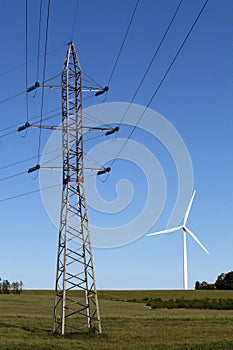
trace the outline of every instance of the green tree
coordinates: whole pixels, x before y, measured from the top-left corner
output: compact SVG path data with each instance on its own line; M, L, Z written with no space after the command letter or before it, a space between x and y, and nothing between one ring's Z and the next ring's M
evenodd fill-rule
M201 282L197 281L195 283L195 290L200 290L200 283Z
M16 282L12 282L11 287L12 292L15 294L20 294L20 284L17 280Z
M3 280L2 285L2 293L7 294L11 293L10 292L11 285L9 281L7 280Z
M23 289L23 285L24 285L22 281L20 281L19 284L19 295L21 293Z
M209 289L208 283L206 281L202 281L204 282L201 282L200 289Z
M231 271L227 273L222 273L218 276L216 281L215 284L216 285L216 289L223 290L233 290L233 271Z

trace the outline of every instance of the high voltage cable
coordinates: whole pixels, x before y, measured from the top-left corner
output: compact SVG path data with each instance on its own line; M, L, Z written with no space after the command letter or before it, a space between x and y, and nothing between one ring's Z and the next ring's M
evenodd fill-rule
M20 123L12 124L12 125L2 129L0 129L0 133L11 129L12 128L16 127L22 124L24 122L18 122ZM59 76L60 76L60 73L53 76L51 77L42 82L41 85L43 88L43 85L54 79ZM0 104L17 96L26 92L27 92L27 90L23 91L23 92L8 98L0 102ZM3 135L0 135L0 139L1 138L16 132L16 130L11 131ZM31 118L26 118L28 123L28 121L36 119L36 118L41 116L41 112L38 116ZM92 81L93 82L100 87L102 87L97 82L86 74L85 75L89 77ZM58 108L56 109L42 114L44 115L48 114L60 109L61 108ZM50 118L43 118L42 122L43 121L48 119ZM95 97L95 94L93 95L87 98ZM92 118L98 120L93 115ZM100 120L99 121L103 124L105 123Z
M27 23L28 15L28 5L27 0L26 1L26 91L24 91L20 93L5 99L2 101L0 101L0 103L8 101L13 98L27 92L28 84L28 36L27 38L28 32L28 21ZM43 81L45 82L46 64L47 51L48 31L49 16L50 4L50 0L48 2L47 20L46 31L45 47L44 54ZM41 109L40 120L40 131L39 138L38 153L37 158L38 156L38 162L41 155L40 156L41 136L41 128L43 112L44 96L44 90L43 88L42 93ZM25 193L2 199L0 199L1 202L12 199L31 194L40 191L40 190L35 190L36 191L32 191ZM25 171L23 172L18 173L2 178L0 178L0 182L1 181L15 177L26 173ZM39 74L39 44L40 40L38 38L38 48L37 69L37 78ZM27 123L29 118L28 103L28 94L26 94L27 110ZM58 185L54 185L41 189L42 190L50 188L57 186ZM41 16L41 5L40 7L40 18ZM22 162L17 162L18 164ZM0 168L3 169L4 167ZM35 80L38 81L38 79Z
M53 115L42 119L42 121L45 121L50 120L57 117L58 115L59 117L61 113L57 113ZM39 122L37 121L36 121L31 124L32 126L37 124Z
M47 13L46 27L45 40L44 55L43 76L43 82L45 82L46 66L47 60L47 56L48 36L48 27L49 23L50 7L50 0L48 0ZM28 84L27 73L28 65L27 58L28 54L27 50L28 44L27 38L28 32L28 25L27 21L28 15L28 11L27 4L28 6L27 0L26 1L26 92L27 90ZM44 89L42 89L41 108L40 119L40 128L41 126L43 117L44 94ZM41 128L39 130L38 152L37 154L38 164L39 162L40 155L41 139ZM27 123L28 121L28 94L26 94L27 112ZM22 173L20 173L7 177L8 178L20 175ZM40 8L40 22L41 20L41 7L42 3L41 1ZM0 103L8 101L11 98L9 98L0 102ZM20 95L18 94L13 97ZM39 31L39 36L40 34L40 29ZM38 53L38 58L39 56L39 51ZM39 43L38 46L39 48Z
M10 73L14 71L25 67L25 64L20 64L22 65L19 65L4 72L2 72L0 73L0 77ZM47 56L50 55L55 52L67 46L67 44L63 44L63 45L56 48L52 50L47 53ZM37 61L38 57L39 56L35 57L28 62L29 63L33 63L31 62Z
M93 121L97 124L100 123L101 125L105 125L110 127L110 124L109 124L94 116L84 110L83 112L83 116L84 114L85 118L91 120L89 121Z
M99 167L104 169L103 165L101 164L95 159L91 156L86 153L84 153L84 156L87 156L85 157L90 159L88 160L94 163Z
M0 139L9 135L17 132L17 130L14 130L10 131L2 135L0 135ZM51 116L50 116L46 118L43 118L42 121L50 120L51 119L55 118L61 114L59 113L56 114ZM31 124L31 126L35 125L37 122L36 120L35 122ZM29 119L29 120L33 120L37 118L31 118L33 119ZM20 125L22 124L18 124L16 125ZM38 123L40 121L39 119Z
M8 130L12 128L14 128L21 125L24 122L20 122L18 123L17 123L3 129L0 129L0 132L3 132ZM56 109L49 111L43 114L44 115L46 115L59 110L61 108L56 108ZM40 114L31 118L29 118L29 121L31 121L36 119L41 116L40 115ZM15 133L15 130L14 131Z
M29 195L40 192L41 191L49 189L56 187L61 186L61 184L56 184L54 185L48 186L46 187L31 191L22 193L20 194L5 198L0 199L0 202L4 202L7 201L21 197Z
M119 59L126 39L134 16L139 2L139 0L138 0L135 7L126 33L119 52L112 71L110 77L109 82L111 80L117 65ZM45 80L46 63L47 49L48 29L49 14L50 0L48 2L48 10L47 19L46 34L45 45L44 60L43 81ZM16 198L34 193L35 193L41 190L35 190L37 191L32 191L3 199L0 199L1 202L4 201ZM41 127L42 120L43 110L43 106L44 92L43 94L44 89L43 88L42 95L41 112L40 125ZM27 91L23 91L23 92L10 97L2 101L0 101L0 103L5 102L9 100L26 92ZM40 152L41 136L41 131L40 133L39 137L38 156L38 160L39 162ZM26 172L22 172L22 173L15 174L2 179L2 180L5 179L17 176L22 174ZM46 187L49 188L57 186L58 185L53 185L53 186ZM26 61L26 68L27 70L27 65L28 63Z
M22 95L28 91L26 90L24 91L23 91L14 95L11 96L0 101L0 104L4 103L13 99L21 95Z
M207 4L209 0L206 0L198 14L191 27L185 37L177 52L168 68L165 73L163 77L152 95L145 108L138 120L137 122L128 136L117 155L113 160L111 163L111 167L112 167L120 155L122 151L133 134L137 127L137 126L145 114L150 105L157 94L160 88L165 80L173 65L178 57L189 37L199 19Z
M111 73L108 81L108 85L109 85L112 78L118 62L123 48L127 37L132 23L133 19L135 15L136 10L140 0L137 0L129 23L124 37L121 45L117 56Z
M25 62L26 68L26 90L22 92L16 94L0 101L0 105L1 104L8 101L25 93L26 91L27 93L28 81L28 1L26 0L25 9L25 33L26 31L25 40L25 48L26 64ZM27 122L28 120L28 94L26 94L26 110Z
M101 120L96 118L93 116L89 114L87 114L86 119L96 123L97 125L102 124L100 125L105 125L111 129L111 128L110 124L107 124ZM49 120L53 119L59 116L60 116L61 112L57 113L48 117L42 119L43 122ZM16 132L19 130L13 130L9 132L0 136L0 138L4 138L3 137ZM38 125L35 125L41 120L39 120L30 124L30 126L34 127ZM2 131L11 129L13 127L9 127L5 129L0 130ZM52 128L53 127L60 127L60 125L54 125L50 127ZM30 119L28 120L35 120L38 116ZM82 128L86 129L90 127L85 126ZM23 124L21 123L19 123L15 126ZM55 110L54 111L61 109L59 108ZM43 128L42 126L39 127ZM89 128L92 129L92 127ZM82 113L85 114L87 113ZM46 114L48 114L47 112Z
M74 32L76 24L77 17L79 8L79 2L81 1L77 0L76 1L76 5L74 19L72 28L71 37L71 41L73 41Z
M8 164L4 166L0 167L0 171L1 170L17 165L21 164L26 162L37 158L37 156L32 156L34 157L30 157L25 159L21 161L16 162ZM58 151L62 149L61 148L57 148L57 149L41 154L40 156L50 154Z
M21 172L11 175L1 178L0 177L0 181L8 180L8 179L16 177L20 175L28 173L26 172L28 171L24 171L22 172Z
M100 124L105 125L110 128L111 127L110 124L107 124L101 120L97 118L96 118L88 113L84 113L86 112L82 113L85 114L87 119L91 121L96 123L98 126L100 122ZM57 113L53 115L42 119L42 121L46 121L55 118L61 114L59 113ZM1 129L0 132L3 132L18 126L22 124L22 122L20 123L18 123L4 129ZM17 132L17 130L13 130L1 135L0 134L0 139L9 135ZM28 119L31 121L36 119L41 115ZM58 108L54 110L46 113L44 115L48 114L52 112L61 109L59 108ZM33 126L37 124L40 120L34 122L30 125Z
M44 56L43 71L43 79L41 80L45 81L46 68L47 60L47 55L48 37L49 18L50 14L50 0L48 0L47 13L46 27L45 40ZM40 127L42 123L43 112L44 100L44 89L42 89L41 109L41 110ZM38 159L37 163L39 163L40 156L41 140L41 127L39 130L38 150Z
M1 139L12 134L17 132L17 130L13 130L11 131L6 133L2 135L0 135L0 139Z
M86 73L82 72L83 77L85 75L87 78L88 76L88 79L92 80L90 81L84 78L82 79L90 82L94 82L98 87L102 88L102 86L97 82L89 75Z
M26 0L26 8L25 19L26 23L25 28L25 52L26 60L25 79L26 91L28 87L28 0ZM29 107L28 98L28 94L26 94L26 120L28 123L29 113ZM26 132L27 134L27 131Z
M164 41L176 17L181 5L183 1L184 0L180 0L180 1L169 23L166 29L164 34L161 39L159 45L157 46L155 51L150 62L146 69L144 74L137 88L134 93L132 98L125 111L120 121L119 126L120 126L124 119L131 105L135 99L137 94L143 83L154 61L157 56Z
M101 123L99 124L105 125L110 127L110 124L108 124L92 115L88 113L83 111L83 115L85 115L87 120L88 118L90 121L94 121L96 124ZM23 122L24 121L17 123L2 129L0 129L0 133L11 129L21 125ZM44 116L53 112L60 110L60 107L42 114L44 115ZM59 113L57 113L57 114L50 117L45 118L44 117L42 121L43 121L54 118L55 117L61 114ZM14 130L4 135L0 135L0 139L1 138L17 131L18 130ZM36 119L41 116L40 115L40 114L28 119L30 120L27 121L31 121Z
M36 83L39 79L39 71L40 55L40 45L41 31L41 27L42 11L42 0L40 0L40 4L39 17L38 30L38 34L37 51L37 65L36 80L35 79Z
M13 166L18 165L31 160L36 159L37 159L38 156L34 156L30 157L20 161L11 163L1 167L0 166L0 170L2 170ZM61 150L61 148L57 148L57 149L48 152L42 153L40 154L40 158L43 155L45 155L56 152L59 150ZM93 137L88 138L90 139L85 140L85 142L91 141L98 138L105 136L103 135L97 135ZM0 136L0 138L5 136L11 133L16 132L14 131L16 130L12 131L7 134ZM103 122L98 119L97 119L96 123L100 122L103 123ZM45 119L42 120L47 120L52 118L54 117L49 117ZM101 166L101 164L99 163L97 164ZM88 115L91 117L93 116ZM56 117L58 115L57 113ZM50 159L49 161L51 161Z
M42 162L41 168L42 168L46 165L57 159L62 157L62 153L59 154L51 159L50 159L47 161L43 163Z
M30 157L20 161L11 163L4 166L1 166L0 169L1 170L21 164L26 162L37 158L37 156L34 156ZM40 157L46 155L56 152L60 150L61 150L61 148L57 148L57 149L40 154ZM103 135L97 135L97 136L90 138L84 141L86 142L99 138L105 136ZM42 164L46 164L51 161L57 158L52 158L54 159L51 159L45 163ZM97 164L101 166L101 164L99 163ZM60 157L60 154L59 156L56 157ZM91 158L89 155L88 156ZM96 160L95 162L97 162ZM86 156L86 153L85 154Z
M97 167L104 168L98 161L91 156L84 152L84 156L86 157L86 161L87 159L88 161L87 157L88 158L90 159L88 160L96 164L97 165L99 166ZM61 158L62 154L61 153L59 154L51 159L50 159L47 161L43 163L42 162L41 168L43 169L44 166L48 164L57 159ZM62 170L62 167L61 168Z
M1 170L17 165L21 164L26 162L37 158L37 156L33 156L25 159L24 160L8 164L4 166L0 167L0 171ZM19 176L23 174L27 173L27 171L23 171L23 172L16 173L12 175L7 176L3 178L0 178L0 181L6 180L11 178ZM85 157L86 155L91 161L95 163L102 168L104 167L97 161L89 155L85 153ZM57 152L57 151L61 150L61 148L57 148L57 149L43 153L39 156L46 155ZM41 167L43 168L43 166L56 159L60 157L61 157L60 153L59 155L43 163ZM86 142L103 136L104 135L99 135L84 141Z
M7 97L2 100L0 100L0 104L2 104L11 100L15 98L24 94L25 93L27 93L27 90L28 89L24 90L11 96ZM48 82L48 81L52 80L57 77L60 76L60 73L56 74L56 75L52 77L47 79L47 80L41 82L41 86L42 85ZM92 78L86 74L85 73L83 73L87 76L97 85L102 88L103 87L99 84ZM26 65L22 65L23 68ZM46 54L46 58L48 55L49 54ZM63 44L62 48L64 46ZM54 50L55 51L58 49ZM53 52L52 50L51 52ZM1 77L1 73L0 75Z
M25 94L23 93L27 93L27 89L25 90L20 92L6 98L0 101L0 104L2 104L15 98L19 96ZM51 80L58 76L59 74L60 76L60 73L44 81L42 81L41 85L42 83L42 85L50 80Z
M4 198L2 198L1 197L0 202L4 202L15 199L17 198L26 196L46 190L60 186L61 186L61 183L57 184L54 185L48 186L35 190L26 192L16 195ZM86 178L89 177L96 175L94 174L89 174L91 175L87 175Z
M45 80L43 80L42 85L52 80L61 75L60 73L57 74Z
M86 140L85 141L85 142L94 140L98 138L103 137L103 135L98 135L93 137L92 137Z

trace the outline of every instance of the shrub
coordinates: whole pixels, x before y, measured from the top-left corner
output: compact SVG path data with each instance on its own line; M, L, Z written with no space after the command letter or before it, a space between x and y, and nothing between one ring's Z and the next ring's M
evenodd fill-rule
M197 309L205 309L226 310L233 310L233 299L207 299L209 298L201 299L187 299L187 300L183 298L172 300L174 299L167 300L163 300L160 298L155 298L157 299L152 299L147 302L146 306L150 306L152 309L161 308L166 308L171 309L176 308Z

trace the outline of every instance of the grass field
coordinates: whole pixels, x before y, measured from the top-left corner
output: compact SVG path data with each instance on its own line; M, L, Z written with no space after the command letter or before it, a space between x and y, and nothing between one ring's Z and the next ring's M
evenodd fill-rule
M179 298L191 299L198 298L233 298L233 291L100 291L99 296L101 316L103 331L103 335L73 335L61 337L51 335L53 303L53 291L24 291L22 295L0 295L0 350L7 350L43 350L57 349L62 350L74 349L105 350L157 349L162 350L212 350L233 349L233 310L212 310L160 309L152 310L146 307L142 300L146 298L160 298L164 300Z

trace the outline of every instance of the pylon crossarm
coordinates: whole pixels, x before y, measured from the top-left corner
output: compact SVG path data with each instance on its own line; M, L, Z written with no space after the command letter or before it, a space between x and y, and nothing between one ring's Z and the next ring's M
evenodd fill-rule
M31 128L43 129L48 130L58 130L62 131L62 126L56 125L39 125L35 124L25 123L24 125L19 127L17 130L18 132L21 131L22 131L30 127ZM97 127L83 126L82 128L83 130L94 131L98 132L101 131L106 131L105 135L109 135L114 133L115 132L119 131L119 127L112 128L108 127ZM75 137L75 135L72 136Z

